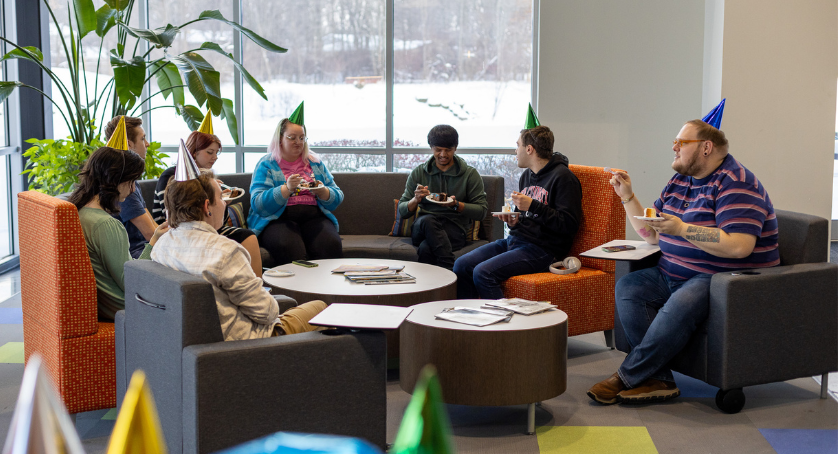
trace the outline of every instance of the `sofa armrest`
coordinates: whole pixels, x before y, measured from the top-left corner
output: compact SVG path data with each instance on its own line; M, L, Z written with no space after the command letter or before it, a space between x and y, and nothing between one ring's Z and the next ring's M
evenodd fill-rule
M838 370L838 306L838 265L829 263L810 263L756 270L746 270L747 274L740 272L726 272L713 275L710 292L710 310L707 322L708 383L726 389L785 380L810 375L817 375Z
M115 355L116 377L117 401L117 409L121 409L121 404L127 391L128 381L127 367L126 363L125 332L125 310L116 311L115 318Z
M298 334L264 339L214 343L187 347L183 351L183 452L211 452L279 431L326 433L359 437L384 448L386 441L386 341L382 332L365 332L349 334L332 334L327 331Z

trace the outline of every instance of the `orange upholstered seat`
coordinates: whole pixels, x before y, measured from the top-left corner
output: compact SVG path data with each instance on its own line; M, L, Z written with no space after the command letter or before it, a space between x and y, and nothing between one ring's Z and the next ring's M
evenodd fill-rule
M69 413L116 407L115 338L113 323L98 323L96 284L76 207L65 201L34 191L18 193L19 210L21 286L25 357L27 361L36 351L41 355L60 393Z
M580 257L583 266L579 273L564 275L541 273L518 276L509 279L503 284L504 294L507 298L517 297L532 300L549 301L568 314L568 336L614 329L614 308L615 262L610 260L592 259L578 256L583 252L610 241L625 238L625 214L620 201L609 182L612 175L600 167L569 165L570 170L579 178L582 189L583 220L570 252L571 256Z

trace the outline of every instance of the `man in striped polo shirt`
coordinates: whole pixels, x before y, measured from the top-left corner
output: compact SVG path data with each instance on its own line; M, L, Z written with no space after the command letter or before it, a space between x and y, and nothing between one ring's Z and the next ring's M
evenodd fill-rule
M685 346L697 326L708 317L710 280L714 273L737 269L779 266L778 227L772 203L760 181L728 152L728 142L723 132L701 120L692 120L683 126L673 144L674 158L672 166L676 172L653 205L661 220L646 221L634 218L644 215L644 208L634 195L631 178L624 172L618 172L610 179L615 191L622 199L624 207L632 226L647 243L659 245L662 253L658 266L628 274L617 283L615 291L617 307L630 352L616 373L591 388L587 394L601 404L648 402L676 397L680 394L667 363Z

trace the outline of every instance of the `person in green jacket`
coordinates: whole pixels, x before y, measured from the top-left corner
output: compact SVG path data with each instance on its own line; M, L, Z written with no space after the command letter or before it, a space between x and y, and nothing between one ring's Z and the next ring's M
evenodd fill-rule
M404 218L411 216L421 207L412 229L412 242L418 249L419 262L452 269L455 261L454 252L464 247L468 239L467 234L474 222L482 220L488 209L482 178L476 170L455 154L458 144L458 134L455 128L448 125L437 125L429 131L428 140L433 156L412 171L407 180L405 191L400 200L398 208L400 216ZM447 198L442 199L438 194L444 194Z
M98 317L100 321L113 321L117 311L124 309L124 263L131 260L128 237L126 230L122 223L111 215L119 212L119 204L135 190L135 181L141 177L145 168L145 161L133 151L123 151L108 147L102 147L95 151L88 159L79 175L80 182L68 199L79 209L79 217L97 286L97 297ZM151 248L168 229L168 224L164 223L157 227L139 259L150 259Z

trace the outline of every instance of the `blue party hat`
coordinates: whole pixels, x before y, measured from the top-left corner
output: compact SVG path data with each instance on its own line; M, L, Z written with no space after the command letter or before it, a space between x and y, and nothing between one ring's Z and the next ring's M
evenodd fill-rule
M717 129L720 129L724 108L726 98L725 98L705 116L701 119L705 122L709 124Z

